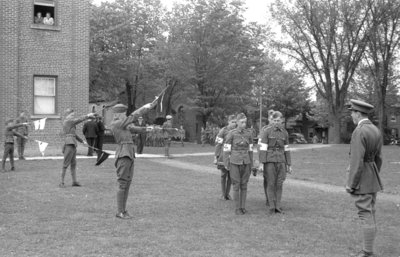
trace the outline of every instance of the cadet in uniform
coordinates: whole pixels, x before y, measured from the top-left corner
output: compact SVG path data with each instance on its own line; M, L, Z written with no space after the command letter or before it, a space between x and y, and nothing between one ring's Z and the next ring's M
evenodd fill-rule
M367 103L357 100L351 100L351 104L350 108L353 121L357 126L352 135L350 150L350 164L348 170L348 175L346 191L351 194L355 201L355 204L358 210L358 215L362 225L363 241L363 250L356 255L358 257L363 257L376 256L373 252L374 241L376 236L375 208L377 192L383 189L379 174L382 164L382 157L381 152L382 144L382 135L379 129L368 119L367 114L371 112L374 107Z
M134 121L144 112L154 107L152 104L147 104L135 111L127 117L125 114L127 107L122 104L117 104L112 108L114 113L114 119L110 126L114 136L117 147L115 157L115 164L117 176L117 179L119 186L117 193L117 212L116 217L122 219L130 219L131 217L126 209L126 205L134 170L134 161L135 155L134 144L132 136L132 133L145 132L147 127L137 127L133 125Z
M236 116L231 114L228 118L228 125L222 128L219 132L216 138L215 143L216 144L215 149L215 155L214 162L217 166L217 168L221 170L221 189L222 191L221 200L231 200L231 198L229 194L231 186L231 179L229 174L229 170L226 169L224 165L223 156L223 147L226 137L229 132L230 131L236 127Z
M245 205L247 194L247 187L253 163L253 138L251 133L252 132L246 129L247 118L243 113L237 114L237 128L230 131L226 137L223 151L224 155L224 161L225 169L229 170L230 176L232 181L234 194L233 195L235 206L235 215L242 215L246 213Z
M171 144L171 136L169 135L169 131L164 131L164 139L165 155L168 159L170 157L169 153L169 149ZM171 115L167 115L166 117L166 121L163 123L162 128L169 129L173 128L172 127L172 117Z
M261 141L260 142L259 161L263 164L263 174L267 179L267 192L269 203L269 214L279 213L283 213L281 206L281 202L283 187L283 183L286 178L286 173L287 171L291 172L291 159L288 145L289 143L288 132L282 127L282 114L276 110L272 116L272 125L265 130L263 130L260 136Z
M260 150L261 140L261 136L263 130L264 131L268 128L272 126L272 119L273 113L276 111L272 110L269 110L268 113L268 124L262 128L259 135L258 144L258 153ZM266 206L269 207L269 203L267 191L268 182L267 181L267 177L265 173L263 171L263 183L264 191L266 199ZM263 163L260 162L260 165L259 170L263 170Z
M17 132L25 137L17 137L17 147L18 155L20 160L25 160L24 154L25 146L27 141L26 137L28 136L29 128L28 130L28 125L22 125L24 126L20 126L17 128ZM17 124L24 123L28 124L28 120L24 111L23 110L20 114L20 115L17 120Z
M143 153L143 149L146 141L146 132L139 132L137 135L137 152L138 154L142 154ZM140 127L146 127L146 124L144 122L143 117L140 116L137 121L136 123L135 121L135 126Z
M4 134L5 137L4 152L2 160L2 172L5 172L5 163L8 156L10 160L11 170L11 171L15 171L14 160L14 136L22 137L26 140L28 139L27 137L15 131L17 128L28 125L28 123L20 123L15 125L13 119L8 119L5 124L6 126Z
M80 117L79 118L75 118L74 110L67 108L64 114L65 116L63 123L63 130L65 138L64 144L63 148L64 160L62 168L61 181L59 185L61 188L65 187L64 180L67 168L70 166L72 179L72 186L81 186L81 184L77 181L76 176L76 165L77 141L84 142L76 133L76 125L90 118L94 119L95 117L93 113L88 114Z

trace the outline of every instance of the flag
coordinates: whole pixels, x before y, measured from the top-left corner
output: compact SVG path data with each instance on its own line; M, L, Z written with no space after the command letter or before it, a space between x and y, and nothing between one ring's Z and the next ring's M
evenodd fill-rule
M48 118L42 118L44 119L36 120L35 119L34 124L35 130L43 130L45 127L46 119Z
M38 142L40 152L42 153L42 156L44 156L44 152L48 145L48 143L46 142L44 142L37 140L34 141Z
M44 118L39 120L40 124L39 129L42 130L45 128L46 119L48 118Z
M173 87L172 86L168 86L158 98L157 100L156 111L156 118L163 117L164 119L170 110L170 99L173 89Z

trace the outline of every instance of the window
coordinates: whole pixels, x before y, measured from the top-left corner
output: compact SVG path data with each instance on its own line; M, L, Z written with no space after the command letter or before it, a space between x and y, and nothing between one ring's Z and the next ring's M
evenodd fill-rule
M55 102L56 94L56 77L36 76L34 78L34 114L40 115L51 114L56 114Z
M391 115L391 117L390 121L394 123L396 123L396 116L395 115Z
M34 6L33 23L37 24L41 24L49 26L52 26L56 24L55 21L56 21L55 12L55 7L54 0L35 0L34 2Z

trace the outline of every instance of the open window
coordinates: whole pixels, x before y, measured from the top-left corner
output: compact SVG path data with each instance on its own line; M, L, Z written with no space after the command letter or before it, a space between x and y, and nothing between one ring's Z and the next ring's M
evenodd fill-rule
M36 24L41 24L45 25L52 26L56 25L56 20L55 1L53 0L34 0L34 4L33 23Z
M34 115L52 115L56 114L56 77L46 76L34 76L34 109L33 111Z

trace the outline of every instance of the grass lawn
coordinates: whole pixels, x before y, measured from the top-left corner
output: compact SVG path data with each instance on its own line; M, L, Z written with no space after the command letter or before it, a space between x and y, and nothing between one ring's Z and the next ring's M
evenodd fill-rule
M249 186L247 207L249 214L238 216L234 215L233 201L219 201L219 173L209 173L170 166L171 161L161 158L137 158L136 162L134 180L128 201L128 209L134 220L119 220L114 217L116 210L116 179L113 159L108 160L99 167L94 167L94 159L78 159L78 179L84 186L79 188L58 189L62 160L32 161L16 161L17 172L0 173L0 256L179 256L265 256L272 257L347 256L360 248L360 238L354 205L351 197L345 194L328 193L299 186L284 186L283 207L287 214L272 216L265 215L264 197L261 179L252 177ZM342 185L347 156L346 146L335 146L328 148L293 152L295 173L293 177L321 182ZM379 232L376 243L376 250L380 257L400 257L400 209L391 202L382 201L378 199L377 221ZM384 148L386 170L383 176L386 185L399 184L399 174L395 173L396 165L389 162L396 161L396 148ZM194 163L206 167L212 165L212 156L177 157L172 160L188 164ZM214 148L187 144L184 148L174 144L171 154L190 152L212 152ZM163 148L145 148L144 153L163 153ZM65 184L70 185L70 175L68 171ZM329 160L334 164L315 164L311 162L325 163ZM84 154L82 146L79 151Z

